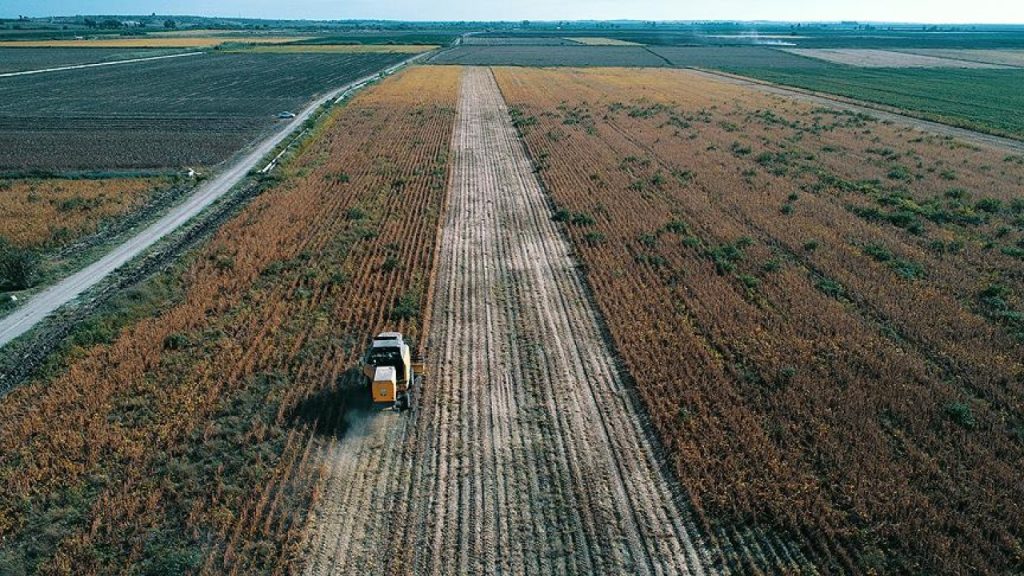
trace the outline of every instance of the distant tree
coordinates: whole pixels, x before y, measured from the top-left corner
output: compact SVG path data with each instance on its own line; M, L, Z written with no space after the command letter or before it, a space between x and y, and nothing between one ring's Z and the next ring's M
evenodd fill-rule
M172 19L166 19L164 23L164 27L168 29L173 29L177 27L177 26L176 22Z
M97 24L95 20L91 18L85 18L84 21L85 26L89 28L96 28Z
M113 19L106 19L99 24L100 28L105 29L115 29L119 28L123 25L120 21Z

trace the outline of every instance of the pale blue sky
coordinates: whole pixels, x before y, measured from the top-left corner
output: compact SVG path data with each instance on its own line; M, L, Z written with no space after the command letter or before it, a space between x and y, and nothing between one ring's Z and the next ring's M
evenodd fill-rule
M215 2L194 0L0 0L0 17L90 14L185 14L235 17L333 19L364 18L403 20L475 20L646 19L673 20L709 19L810 21L817 20L846 20L944 23L1024 23L1024 0L715 0L321 0L222 0Z

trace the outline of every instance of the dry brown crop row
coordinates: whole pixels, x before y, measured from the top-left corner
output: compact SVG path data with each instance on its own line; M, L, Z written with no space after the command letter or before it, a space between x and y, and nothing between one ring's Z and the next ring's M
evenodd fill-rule
M781 530L823 571L884 572L1002 573L1023 566L1024 399L1019 282L1022 275L1021 159L987 150L976 150L893 125L777 99L680 71L500 69L499 84L580 257L617 349L636 380L681 478L711 532L729 542L749 528ZM740 573L756 569L744 557L723 546L729 563Z
M38 248L70 241L95 231L104 219L119 216L141 206L149 197L156 187L166 185L166 180L161 178L118 178L97 180L33 179L0 180L0 237L14 245L25 248Z
M182 301L126 329L113 343L83 350L62 375L12 391L0 408L0 480L6 488L0 498L0 563L57 574L92 574L118 572L240 574L288 572L318 472L311 453L321 447L316 435L342 432L348 376L369 335L385 327L401 329L415 339L420 335L441 212L458 77L458 70L417 68L375 87L332 116L320 134L287 169L286 177L222 227L184 270Z

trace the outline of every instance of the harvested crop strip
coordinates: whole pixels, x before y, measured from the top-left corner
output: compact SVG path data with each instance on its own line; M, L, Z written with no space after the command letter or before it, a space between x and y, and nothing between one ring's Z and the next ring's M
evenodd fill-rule
M615 367L567 244L551 219L551 212L489 70L471 67L464 72L452 149L453 159L449 203L443 228L428 345L430 368L420 403L410 415L369 411L352 416L354 431L333 444L308 546L308 575L345 574L621 574L702 574L712 561L671 476L660 465L658 448L645 424L641 405Z

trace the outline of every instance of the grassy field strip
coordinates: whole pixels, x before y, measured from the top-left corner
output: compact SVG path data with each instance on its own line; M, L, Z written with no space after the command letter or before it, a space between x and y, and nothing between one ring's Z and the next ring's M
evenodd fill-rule
M148 37L132 38L100 39L90 40L0 41L0 47L43 48L78 47L113 48L211 48L226 43L261 44L278 44L310 39L306 37L223 37L216 37L187 38L175 37L152 38Z
M12 77L45 73L90 68L142 62L165 59L199 55L205 52L186 52L188 53L175 54L115 61L73 65L43 69L5 73L0 74L0 78Z
M998 64L918 54L915 53L873 49L812 49L788 48L781 50L793 54L823 60L828 62L866 68L985 68L996 69L1005 67Z
M149 197L158 187L167 185L168 178L151 178L69 179L0 179L0 186L3 190L0 200L0 237L16 246L36 249L57 246L94 231L102 220L120 216L146 203Z
M91 265L41 292L25 304L0 320L0 347L28 331L44 318L97 284L107 276L140 254L159 240L195 216L239 183L261 160L312 116L324 102L328 102L358 85L364 85L382 73L390 73L421 56L416 56L391 67L340 87L313 101L282 129L266 139L236 163L197 189L196 193L162 218Z
M973 145L993 147L1019 154L1024 153L1024 142L1015 139L927 119L915 116L909 111L866 100L850 98L840 95L767 81L741 75L712 70L693 68L697 73L724 79L739 85L753 87L762 91L839 109L866 114L881 120L901 123L942 136L952 137Z
M581 45L592 46L640 46L641 44L634 42L610 38L598 37L567 37L566 39Z

